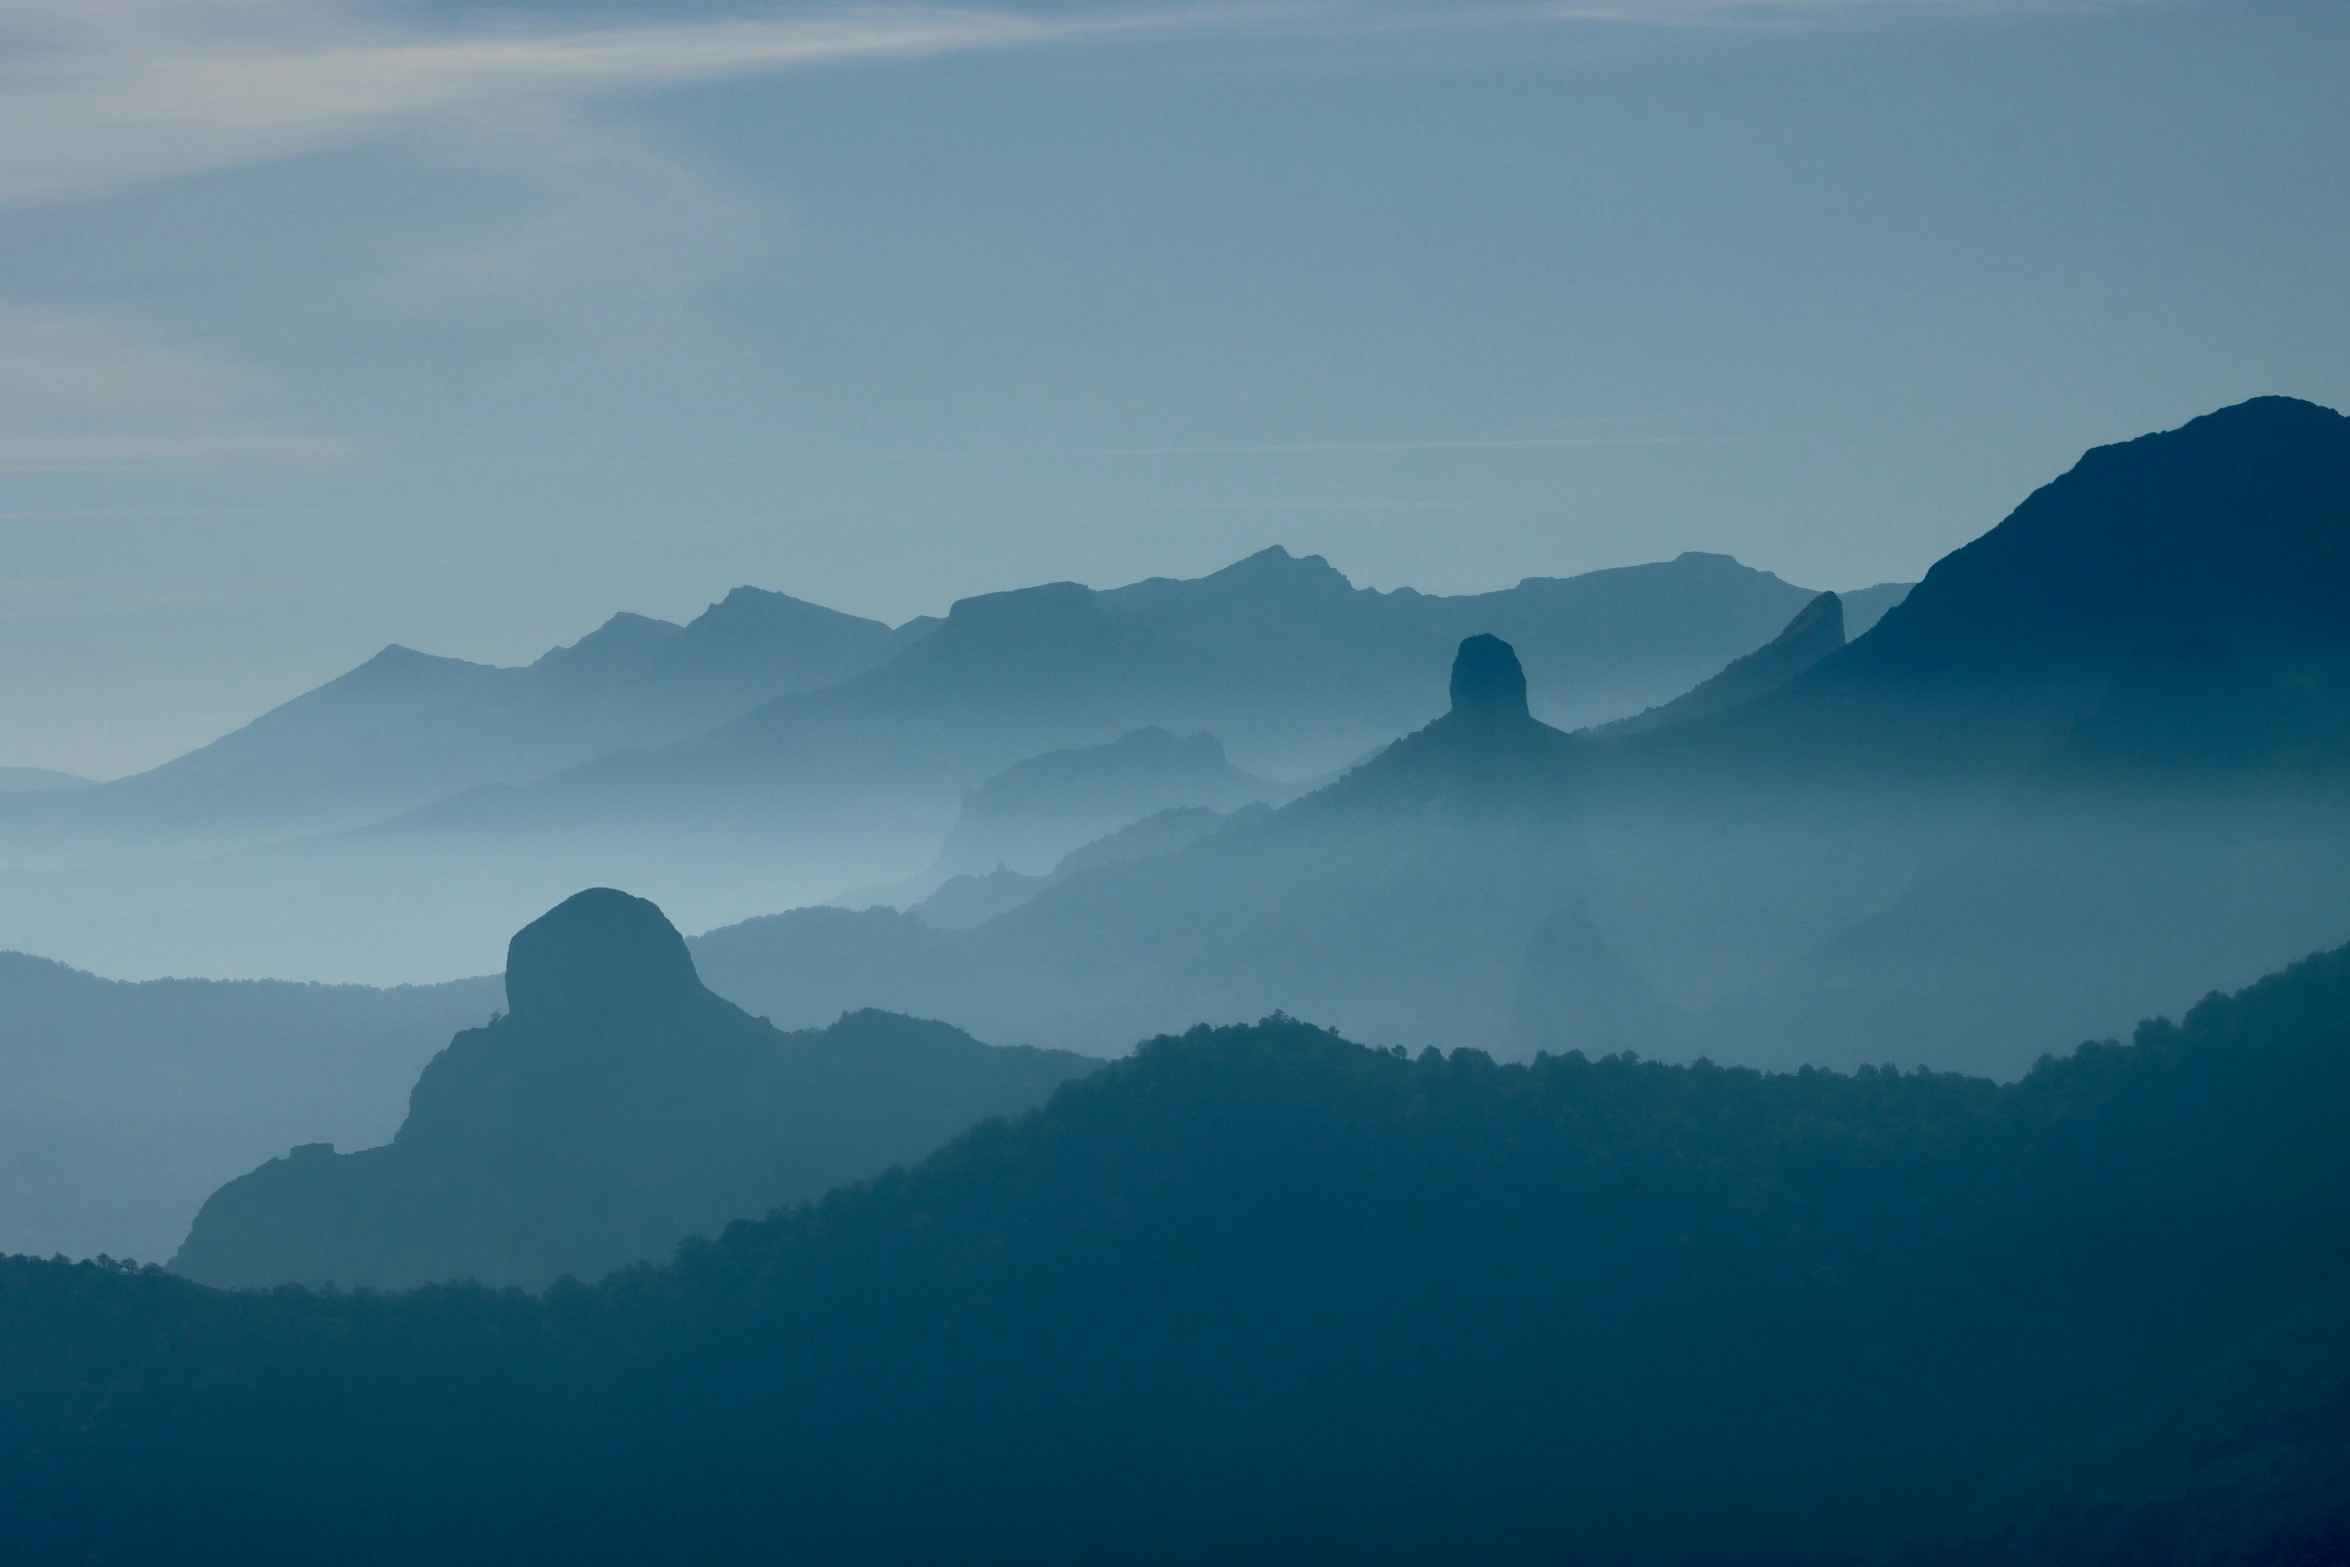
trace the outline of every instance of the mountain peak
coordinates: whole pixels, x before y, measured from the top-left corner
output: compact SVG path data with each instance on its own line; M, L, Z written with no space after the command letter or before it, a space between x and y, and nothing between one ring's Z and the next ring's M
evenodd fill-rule
M1450 675L1450 704L1455 715L1483 720L1531 720L1527 702L1527 680L1515 650L1510 644L1491 634L1476 634L1461 641Z
M547 1024L602 1023L616 1016L636 1017L669 1012L703 990L682 937L654 903L607 887L581 891L518 932L510 941L506 973L509 1007L518 1022Z
M1273 545L1226 566L1201 580L1229 587L1270 587L1279 589L1351 595L1354 591L1351 581L1320 555L1294 556L1281 545Z

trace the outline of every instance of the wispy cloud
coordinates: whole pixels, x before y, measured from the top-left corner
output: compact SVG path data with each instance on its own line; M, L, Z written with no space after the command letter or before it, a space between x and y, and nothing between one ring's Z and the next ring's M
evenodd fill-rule
M0 201L72 195L139 180L297 154L422 117L529 99L554 101L832 65L1089 42L1240 33L1294 22L1306 13L1277 4L1043 14L920 6L860 6L807 14L648 26L429 32L390 9L279 0L17 0L0 8L0 34L14 63L0 69Z
M341 0L0 0L0 201L69 197L147 179L292 156L425 118L530 100L553 102L823 67L1011 50L1205 39L1601 23L1667 26L1728 26L1845 15L2111 10L2155 0L1530 0L1526 3L1439 5L1426 0L1243 0L1168 6L1102 4L1054 11L873 3L660 25L433 27L400 6Z

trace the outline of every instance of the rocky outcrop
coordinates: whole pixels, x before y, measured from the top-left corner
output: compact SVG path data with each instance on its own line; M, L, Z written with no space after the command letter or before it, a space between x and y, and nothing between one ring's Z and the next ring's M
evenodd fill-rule
M867 1010L822 1029L786 1035L704 989L682 939L653 903L605 888L577 895L517 934L509 945L508 1014L455 1037L418 1077L407 1120L391 1144L346 1155L309 1144L219 1189L201 1211L172 1267L202 1282L235 1287L295 1282L400 1287L449 1278L538 1287L566 1274L589 1278L635 1260L664 1258L679 1242L923 1155L980 1119L1027 1109L1095 1063L1063 1052L993 1049L948 1026Z
M1463 812L1562 808L1570 801L1574 780L1593 744L1535 720L1528 709L1526 676L1511 644L1488 633L1462 640L1450 676L1451 707L1446 714L1393 744L1333 785L1291 808L1306 819L1334 812L1437 806Z

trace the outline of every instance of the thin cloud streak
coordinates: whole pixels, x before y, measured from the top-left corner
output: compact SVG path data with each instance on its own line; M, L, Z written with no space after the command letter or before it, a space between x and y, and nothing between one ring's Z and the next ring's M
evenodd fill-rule
M396 8L327 7L307 0L0 0L0 193L0 202L71 198L146 180L304 154L408 122L502 103L669 90L700 83L834 66L1016 50L1194 40L1364 35L1576 24L1735 26L1842 15L2075 13L2144 7L2160 0L1553 0L1485 7L1275 0L1070 13L909 5L854 5L813 13L646 26L430 33L400 26Z
M1078 16L1042 16L1002 10L873 5L799 17L525 33L320 37L317 13L280 4L240 5L173 0L171 4L102 7L104 25L56 24L70 14L48 5L0 10L0 34L34 35L0 84L0 201L87 194L143 179L196 172L303 153L406 120L512 100L651 90L821 66L1093 42L1246 33L1304 15L1289 6L1215 6ZM280 31L254 24L282 18Z

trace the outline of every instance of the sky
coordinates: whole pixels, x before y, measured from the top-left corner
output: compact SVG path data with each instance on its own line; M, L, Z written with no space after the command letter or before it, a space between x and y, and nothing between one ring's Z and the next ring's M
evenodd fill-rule
M1181 1L940 7L282 0L0 0L0 763L115 777L196 746L394 643L491 662L523 662L623 609L681 620L745 581L894 622L1007 586L1201 574L1271 543L1325 556L1360 584L1461 593L1707 548L1819 588L1913 578L2091 447L2268 392L2350 407L2350 7L2333 0L1937 0Z

